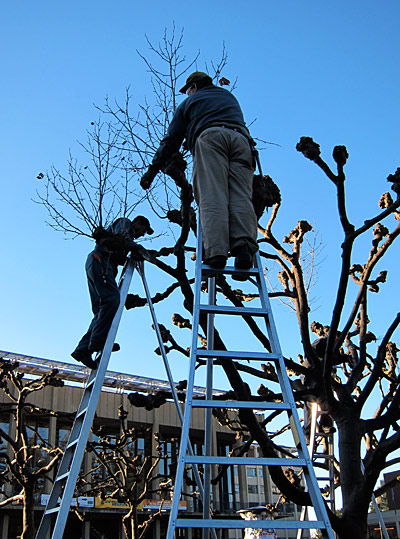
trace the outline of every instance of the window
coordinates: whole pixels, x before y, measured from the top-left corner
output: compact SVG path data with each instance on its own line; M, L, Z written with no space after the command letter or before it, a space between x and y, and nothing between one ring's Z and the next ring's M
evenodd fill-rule
M263 477L263 470L262 468L258 468L258 475L259 477Z
M70 433L70 428L66 427L59 427L57 428L56 439L56 446L60 447L63 451L64 450L67 444Z
M258 486L256 485L248 485L248 493L251 494L258 494Z
M247 467L247 477L256 477L257 475L257 469L254 467Z
M47 421L39 420L32 420L28 421L26 427L30 452L33 457L32 465L34 471L46 465L49 461L48 452L42 449L42 447L48 448L48 425Z
M174 474L177 464L177 457L179 450L179 440L176 438L169 439L160 440L160 443L162 454L159 467L161 474L167 476L170 474ZM194 448L195 454L202 454L197 452L196 453L196 448Z
M2 452L6 452L7 448L7 443L4 439L0 437L0 451ZM0 426L3 431L7 434L9 433L9 424L6 422L0 422ZM5 459L1 457L0 462L0 472L4 472L6 469ZM0 489L3 490L3 489L4 484Z

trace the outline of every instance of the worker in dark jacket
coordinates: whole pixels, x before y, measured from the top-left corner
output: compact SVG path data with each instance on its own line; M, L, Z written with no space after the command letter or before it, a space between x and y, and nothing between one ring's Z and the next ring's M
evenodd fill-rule
M139 246L131 238L140 238L146 234L152 234L153 230L147 218L143 216L138 216L132 221L127 218L118 218L108 229L97 228L92 236L96 239L96 247L88 256L85 266L92 309L94 316L88 330L70 356L92 369L97 367L97 363L92 358L92 354L101 351L104 346L108 333L120 302L120 293L115 279L118 271L118 265L124 265L129 250L134 253L139 250ZM114 351L119 349L119 345L114 345Z
M248 269L252 266L254 254L257 250L257 221L252 203L252 187L254 168L254 159L249 135L239 103L230 91L213 85L211 77L202 72L195 72L188 77L186 83L180 91L189 95L177 108L168 129L166 137L162 141L147 172L141 178L141 186L145 189L149 188L153 179L172 155L178 151L184 139L187 147L193 155L193 183L195 199L199 207L202 227L205 262L216 268L224 267L229 255L235 256L235 266L239 269Z

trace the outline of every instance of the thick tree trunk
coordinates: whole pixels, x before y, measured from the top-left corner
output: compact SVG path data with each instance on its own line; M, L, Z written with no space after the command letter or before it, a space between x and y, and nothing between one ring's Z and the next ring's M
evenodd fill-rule
M23 529L21 539L35 539L34 514L34 484L28 484L24 486L23 491L24 502L23 505Z
M367 536L367 522L368 508L372 492L367 492L364 474L361 469L361 438L360 419L354 416L348 408L344 417L340 418L337 422L339 429L339 455L341 471L341 482L343 502L343 512L342 516L345 529L341 530L339 534L340 539L365 539Z

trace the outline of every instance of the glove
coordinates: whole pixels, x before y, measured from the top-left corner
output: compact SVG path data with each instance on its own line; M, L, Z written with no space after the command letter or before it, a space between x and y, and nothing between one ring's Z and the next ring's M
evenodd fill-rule
M134 242L132 242L129 249L131 252L131 256L134 260L138 261L142 261L145 259L144 258L143 254L144 250L142 246L137 244Z
M158 167L157 167L153 165L149 165L148 169L142 176L140 180L140 184L143 189L148 190L155 177L158 173L159 171Z

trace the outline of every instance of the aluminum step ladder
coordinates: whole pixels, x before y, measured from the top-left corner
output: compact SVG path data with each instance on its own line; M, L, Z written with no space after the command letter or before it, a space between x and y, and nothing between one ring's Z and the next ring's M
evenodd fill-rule
M265 529L269 528L295 530L300 527L306 529L320 529L325 537L334 538L327 512L316 478L297 412L296 406L282 355L264 278L260 255L257 252L255 267L249 270L237 270L231 266L227 266L221 270L216 270L202 263L202 238L200 222L198 224L191 353L186 400L174 492L167 533L167 539L178 537L178 529L202 529L203 539L208 539L210 530L229 529ZM239 465L291 466L302 467L307 487L316 515L316 520L311 521L277 520L258 520L244 521L232 515L227 518L211 518L212 499L210 485L211 465ZM230 409L283 410L287 412L292 434L298 453L298 458L269 458L225 457L211 454L211 413L213 408ZM222 360L274 361L284 402L275 403L229 400L225 401L213 400L212 396L214 360ZM271 352L247 352L214 349L214 318L216 314L249 318L258 318L265 321L267 335L271 344ZM238 280L247 280L256 286L262 308L228 306L216 304L215 274L229 275ZM178 516L179 502L183 493L183 480L185 465L201 464L204 468L204 495L203 518L193 518ZM205 408L205 423L204 456L194 456L188 453L189 431L192 412L192 408ZM206 359L206 400L193 400L193 392L198 359ZM207 314L207 349L197 348L200 314ZM208 277L208 303L201 303L201 278Z
M327 474L323 476L320 475L316 476L317 482L327 482L328 490L328 496L324 499L334 513L336 509L335 502L335 480L334 476L335 470L334 444L333 431L328 432L318 431L317 419L324 413L320 409L317 402L312 402L307 413L310 413L310 427L308 451L313 463L320 461L325 462L327 469ZM308 507L303 505L300 516L300 520L304 521L308 519ZM303 529L299 528L297 534L297 539L302 539L303 535ZM323 441L324 448L324 452L317 451ZM320 490L326 489L326 486Z
M97 405L101 392L109 361L132 278L137 263L133 258L129 258L125 266L119 283L120 295L120 304L114 318L107 337L98 368L91 371L78 408L66 447L58 469L48 501L37 532L36 539L46 539L50 527L55 519L55 524L51 535L52 539L62 539L82 461Z
M63 535L87 442L113 347L134 272L136 269L141 278L163 362L180 422L183 423L183 416L169 364L144 270L144 262L138 262L129 257L119 281L120 297L120 304L109 331L98 368L91 371L78 408L63 457L60 463L50 496L35 539L45 539L52 525L55 521L51 536L52 539L61 539ZM204 501L204 494L203 487L197 466L193 466L193 472L201 500ZM189 453L193 456L193 450L189 441L188 448ZM215 531L211 536L216 539Z

